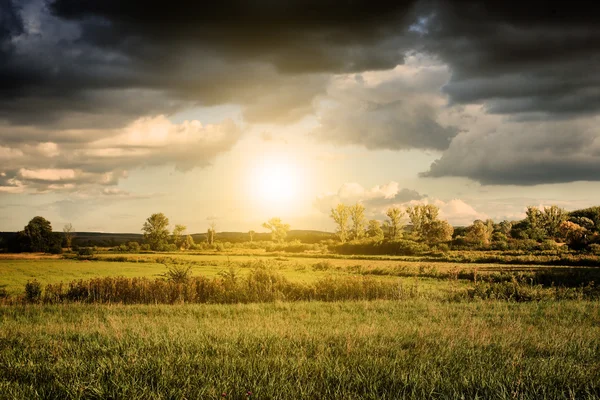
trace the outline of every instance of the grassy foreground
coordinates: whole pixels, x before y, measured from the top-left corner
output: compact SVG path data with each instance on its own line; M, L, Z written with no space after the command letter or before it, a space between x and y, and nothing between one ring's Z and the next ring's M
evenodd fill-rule
M481 301L459 303L410 300L334 303L308 302L231 305L60 305L0 306L0 399L64 398L191 399L242 398L277 399L359 399L438 398L527 399L556 398L600 398L600 303L584 301L560 301L525 303Z

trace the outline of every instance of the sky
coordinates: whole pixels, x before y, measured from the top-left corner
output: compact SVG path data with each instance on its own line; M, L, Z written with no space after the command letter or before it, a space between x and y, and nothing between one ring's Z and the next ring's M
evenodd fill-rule
M518 8L501 1L414 0L393 2L311 0L271 1L224 0L217 2L106 0L0 0L0 231L18 231L37 214L49 219L56 231L71 222L76 231L138 232L149 215L162 211L173 224L186 224L189 233L204 232L213 221L219 231L262 231L261 223L278 216L294 229L334 230L329 210L338 203L364 203L368 218L383 220L387 207L434 203L452 225L469 225L474 219L515 220L523 218L526 207L556 204L568 210L600 205L600 14L581 1L555 6L539 1L521 1Z

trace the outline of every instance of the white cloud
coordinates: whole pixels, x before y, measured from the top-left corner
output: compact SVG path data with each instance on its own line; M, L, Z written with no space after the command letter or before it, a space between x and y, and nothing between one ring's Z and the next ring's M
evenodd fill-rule
M75 178L76 172L72 169L29 169L21 168L19 171L19 175L25 180L54 181L67 180L71 180Z

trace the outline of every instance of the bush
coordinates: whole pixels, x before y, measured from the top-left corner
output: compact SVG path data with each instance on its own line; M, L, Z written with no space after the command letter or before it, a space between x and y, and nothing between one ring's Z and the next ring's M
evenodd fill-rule
M95 253L95 249L92 247L82 247L80 248L79 248L77 253L80 258L86 258L93 257Z
M350 242L332 247L330 247L333 252L346 255L400 255L409 256L422 254L428 252L429 248L426 244L408 240L386 241L378 242L367 240L368 241L354 242Z
M171 282L183 284L188 282L191 277L191 271L192 267L191 265L175 264L168 265L164 264L167 268L167 272L162 275L167 278L167 280Z
M63 249L61 244L59 243L53 243L49 248L48 252L55 255L57 254L61 254L63 253Z
M38 302L40 300L42 292L41 284L36 280L32 280L34 281L28 281L26 285L25 286L25 297L26 301L34 303Z

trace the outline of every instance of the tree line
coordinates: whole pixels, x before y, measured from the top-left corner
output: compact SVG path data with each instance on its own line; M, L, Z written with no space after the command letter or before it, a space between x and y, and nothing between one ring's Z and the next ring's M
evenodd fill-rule
M367 221L365 214L365 207L360 202L353 205L346 205L341 203L331 210L331 217L337 226L336 233L341 243L359 240L365 238L377 241L386 239L391 240L399 240L405 238L405 227L404 222L406 216L410 220L411 228L409 235L412 239L421 240L432 244L450 241L453 235L454 229L448 222L439 218L439 208L433 205L418 205L404 209L397 207L389 207L386 212L387 219L382 224L377 220L372 219Z
M339 244L374 243L408 241L441 248L464 249L490 249L505 250L511 248L532 248L539 244L550 248L563 244L575 250L588 249L600 253L600 207L593 207L569 212L555 205L547 207L527 207L525 219L513 221L476 220L468 227L454 227L439 217L440 209L433 205L417 205L405 208L391 207L386 210L384 221L366 218L364 204L358 203L352 205L339 204L331 210L330 216L336 224L336 236ZM140 250L171 251L195 249L199 246L218 246L216 224L213 220L206 230L206 244L196 244L184 225L177 224L169 231L169 219L162 213L155 213L146 219L142 227L143 244L133 241L119 246L119 250L136 252ZM0 236L0 249L11 252L42 252L58 254L65 248L70 249L76 236L72 224L66 224L61 232L53 232L51 222L40 216L36 216L18 233ZM284 245L291 226L275 216L261 225L267 229L273 242ZM247 234L248 241L252 244L256 231L250 230ZM331 246L331 240L320 241Z

